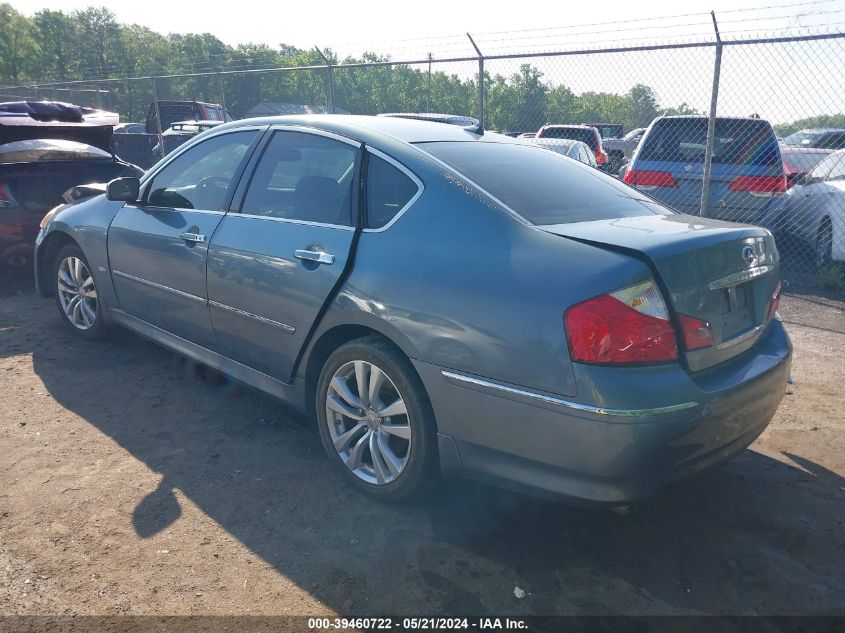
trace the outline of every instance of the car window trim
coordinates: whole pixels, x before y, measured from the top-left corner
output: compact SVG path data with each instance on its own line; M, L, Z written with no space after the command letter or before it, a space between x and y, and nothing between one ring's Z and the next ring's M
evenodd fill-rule
M364 143L343 135L317 128L301 125L276 124L269 126L262 138L259 151L255 152L255 160L249 165L250 171L248 178L240 177L245 185L236 187L229 205L228 214L234 217L239 217L273 221L324 228L332 228L353 231L357 229L361 219L360 196L353 193L352 200L351 225L314 222L292 218L281 218L263 215L244 213L242 209L245 199L262 158L276 133L281 132L297 132L324 137L339 141L356 148L357 152L353 176L353 189L357 188L355 172L360 172L360 164L363 155ZM236 205L233 197L239 197Z
M142 184L142 191L139 202L133 206L151 209L167 209L177 211L185 211L216 215L225 215L231 204L232 198L236 192L244 171L263 136L261 132L266 126L246 126L226 130L210 135L195 143L191 142L185 144L162 165L146 178ZM248 146L244 155L236 168L220 210L212 210L162 206L149 204L148 198L156 177L169 165L185 152L217 137L245 131L253 131L257 133Z
M398 221L405 213L422 195L425 189L424 183L416 174L403 164L391 156L382 151L367 145L366 152L383 160L397 169L410 179L417 187L417 191L408 201L384 226L375 228L369 228L364 225L363 232L370 233L378 233L386 231ZM366 191L369 184L369 173L367 172L365 176L365 181L364 186ZM365 207L362 217L364 221L368 220Z

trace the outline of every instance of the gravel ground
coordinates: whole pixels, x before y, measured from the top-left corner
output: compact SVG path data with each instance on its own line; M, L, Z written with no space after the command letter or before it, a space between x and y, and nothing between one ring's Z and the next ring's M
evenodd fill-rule
M753 446L724 467L668 489L624 513L567 508L459 480L449 481L419 501L385 507L356 494L332 471L313 427L272 399L243 387L210 379L189 362L126 332L105 343L80 342L62 327L53 304L28 292L0 297L0 614L452 614L845 614L845 395L845 302L809 294L785 296L781 312L795 344L794 381L771 426ZM513 594L517 585L526 592L521 600Z

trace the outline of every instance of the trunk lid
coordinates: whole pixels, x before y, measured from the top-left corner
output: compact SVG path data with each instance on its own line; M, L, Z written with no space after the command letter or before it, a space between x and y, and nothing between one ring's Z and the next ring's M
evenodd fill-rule
M602 248L626 253L648 261L669 300L670 310L708 321L712 330L714 343L711 347L683 353L691 371L702 370L734 357L750 347L765 328L771 299L779 282L779 255L770 232L760 228L677 214L634 217L554 225L538 227L547 232Z
M73 141L90 145L111 153L111 141L113 133L113 127L109 125L79 124L75 125L46 123L25 125L8 125L0 121L0 145L13 142L41 139L52 139Z

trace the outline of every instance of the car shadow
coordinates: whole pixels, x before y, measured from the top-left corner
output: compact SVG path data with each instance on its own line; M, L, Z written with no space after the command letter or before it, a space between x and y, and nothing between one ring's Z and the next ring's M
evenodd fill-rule
M174 491L178 490L252 552L324 604L343 613L379 614L740 613L841 613L845 610L843 553L844 482L841 476L797 455L768 456L748 450L722 468L673 486L625 511L575 509L461 480L450 480L416 501L395 505L378 504L354 492L331 468L314 427L273 399L225 380L208 380L188 361L128 333L102 343L81 342L63 329L53 309L23 328L51 334L31 341L33 369L56 401L101 431L162 477L127 518L140 538L152 538L180 519L182 511ZM522 600L513 595L517 585L527 593Z

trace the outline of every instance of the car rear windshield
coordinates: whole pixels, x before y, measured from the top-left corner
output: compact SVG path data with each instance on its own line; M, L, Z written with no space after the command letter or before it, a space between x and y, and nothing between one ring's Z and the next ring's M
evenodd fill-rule
M717 119L715 127L713 162L717 164L746 165L778 165L780 158L776 135L768 122L754 119ZM647 161L690 162L704 162L708 123L707 118L660 119L648 134L637 159Z
M814 146L824 134L821 132L817 132L799 131L789 135L783 139L783 143L787 145L798 146Z
M576 127L549 127L542 131L541 138L551 138L570 139L580 141L586 143L589 147L595 151L597 145L595 132L591 129Z
M523 143L468 142L438 142L420 143L419 147L447 164L535 225L547 225L671 213L658 203L615 179L589 167L567 159L557 154Z
M602 139L620 138L623 134L623 126L615 124L589 124L597 129Z

